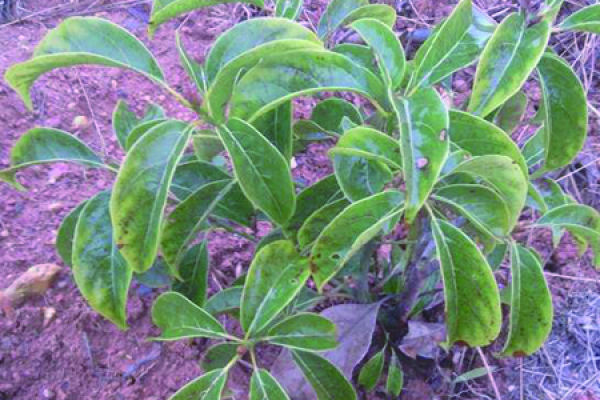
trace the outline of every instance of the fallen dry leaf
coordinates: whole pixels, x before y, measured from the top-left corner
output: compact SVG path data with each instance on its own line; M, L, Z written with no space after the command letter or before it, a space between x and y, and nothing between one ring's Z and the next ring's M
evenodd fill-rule
M16 308L22 305L29 296L45 293L51 285L62 267L55 264L40 264L31 267L14 281L9 287L0 292L0 307L6 315L11 316Z
M417 321L408 321L409 329L408 333L403 339L400 345L400 350L408 356L414 359L418 356L431 359L435 358L435 353L438 348L439 343L443 342L446 338L445 325L438 323L428 323Z

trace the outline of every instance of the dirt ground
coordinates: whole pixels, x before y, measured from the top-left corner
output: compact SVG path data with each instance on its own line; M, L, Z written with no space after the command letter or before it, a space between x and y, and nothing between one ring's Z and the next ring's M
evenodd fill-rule
M128 331L122 332L90 310L78 293L67 267L63 267L58 280L44 296L32 299L11 318L0 317L0 400L22 400L45 399L70 400L94 399L105 400L163 399L201 372L198 362L208 342L201 340L159 344L146 340L159 332L150 323L149 309L157 292L135 284L130 293ZM580 260L568 238L555 253L547 237L526 238L549 260L547 268L555 302L557 318L555 332L542 353L526 360L498 361L488 356L503 398L545 399L599 399L600 383L600 303L593 295L600 293L600 275L590 266L589 255ZM10 149L19 136L34 126L49 126L72 132L110 159L120 159L122 154L112 134L111 123L112 110L118 99L126 99L139 114L151 100L160 103L170 116L189 120L192 116L149 82L131 73L118 70L79 67L50 73L34 85L34 112L27 111L17 95L0 80L0 166L8 165ZM108 173L60 164L30 168L18 175L29 191L18 192L0 183L0 289L6 287L30 266L43 263L61 263L53 244L61 219L82 200L111 185L113 177ZM188 95L194 93L174 49L174 30L183 20L167 23L151 41L146 34L149 6L147 1L25 0L19 2L22 21L0 25L0 75L12 64L28 59L39 39L68 15L85 14L108 18L130 30L144 42L158 58L172 87ZM186 46L195 58L201 62L218 33L251 16L248 7L229 5L193 12L183 28ZM403 399L456 398L494 398L487 377L478 378L465 385L457 385L450 394L441 368L432 364L425 369L409 368ZM213 287L229 282L247 266L253 251L253 243L230 235L215 234L210 247ZM398 29L405 32L401 38L408 48L429 25L447 15L455 1L410 1L386 1L399 9ZM296 158L295 176L309 183L331 170L322 146L316 145ZM582 185L580 181L599 169L597 162L572 177L571 192L588 203L598 205L598 181ZM599 81L594 69L588 70L590 53L574 59L590 94L590 105L600 106ZM591 136L578 165L585 165L600 153L597 112L591 114ZM592 52L592 66L598 58L592 39L568 37L555 44L566 51ZM478 1L479 5L498 18L506 14L516 2ZM306 1L305 19L315 21L325 1ZM248 375L241 367L234 375L234 397L239 399ZM474 352L468 352L463 370L450 373L449 380L481 363ZM457 92L466 92L471 78L467 72L454 82ZM592 359L584 369L572 367L578 361L567 357L581 350L582 358ZM56 312L55 318L45 324L43 315L50 309ZM303 114L310 107L308 102L297 110ZM85 116L88 122L81 125L77 116ZM598 378L589 382L581 376ZM590 337L599 338L597 343L590 342ZM585 2L572 2L574 7Z

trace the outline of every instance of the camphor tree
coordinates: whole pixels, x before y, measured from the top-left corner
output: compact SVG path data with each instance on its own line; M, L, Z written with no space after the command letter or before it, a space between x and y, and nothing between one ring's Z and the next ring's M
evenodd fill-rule
M181 62L203 101L199 104L182 96L167 84L160 66L145 46L129 32L106 20L92 17L69 17L44 37L29 60L11 67L4 77L31 109L30 89L39 76L57 68L86 65L126 68L145 76L197 114L196 121L173 120L155 105L140 119L120 101L113 114L114 133L127 155L120 166L108 164L84 143L65 131L41 127L25 132L12 149L10 167L0 171L0 179L22 190L16 173L30 165L69 161L115 172L114 186L83 202L66 217L58 232L57 251L71 268L78 288L91 307L122 329L126 328L126 300L132 279L145 280L152 274L168 274L171 288L155 300L151 316L165 341L202 337L216 340L203 361L205 374L182 387L171 399L229 399L226 384L231 367L241 360L252 366L249 399L285 399L301 394L279 370L262 368L255 349L267 343L285 348L277 363L296 365L320 399L356 399L351 370L367 352L348 343L333 357L341 329L340 314L347 313L371 337L376 320L387 338L360 371L357 384L371 391L386 371L385 389L394 398L402 391L402 373L396 350L407 323L433 303L438 285L442 285L446 332L445 349L457 343L474 347L490 345L501 334L501 294L494 275L504 259L510 262L510 279L502 294L510 309L508 333L498 357L530 355L540 348L551 330L553 314L551 299L539 254L510 238L525 208L540 218L518 229L551 229L555 241L567 230L584 251L590 246L600 266L600 216L595 209L577 203L550 178L570 163L582 148L587 132L586 92L571 67L547 46L551 34L566 30L600 33L600 5L590 6L555 24L562 0L549 1L534 13L524 8L505 17L499 24L466 0L461 0L450 15L437 27L409 61L394 31L395 9L363 0L331 0L314 32L296 21L302 7L301 0L278 0L273 7L274 16L249 19L226 31L216 41L202 65L185 51L177 31L175 41ZM256 220L270 221L274 229L259 242L247 274L207 299L208 233L215 229L252 227ZM329 141L334 174L300 190L290 174L290 159L311 141ZM527 80L538 82L542 95L536 116L527 122L540 128L521 148L510 138L529 101L521 89ZM149 29L150 35L163 23L199 7L217 4L218 0L154 0ZM477 64L471 97L458 107L442 99L440 92L456 71ZM323 92L352 92L362 97L359 107L338 97L328 97L315 105L310 119L294 120L294 98ZM226 331L219 319L223 313L238 320L242 335ZM335 42L341 28L356 34L364 44ZM227 152L232 168L215 161L220 152ZM326 308L321 314L310 311L318 304ZM263 0L247 1L264 8ZM351 353L359 359L346 362Z

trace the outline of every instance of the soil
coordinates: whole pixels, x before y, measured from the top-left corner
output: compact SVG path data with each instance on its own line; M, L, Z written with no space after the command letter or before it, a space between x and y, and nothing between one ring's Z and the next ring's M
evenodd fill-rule
M14 318L0 317L0 400L56 399L61 400L99 399L103 400L164 399L188 381L201 374L199 361L208 341L183 341L171 343L157 343L146 340L159 332L150 323L149 309L158 291L134 284L130 292L128 315L129 331L122 332L90 310L77 291L68 268L64 266L55 284L44 295L33 298L17 310ZM112 134L111 123L112 110L118 99L124 99L140 114L150 101L160 103L170 116L189 121L193 116L150 83L132 73L114 69L78 67L49 73L33 86L34 112L29 112L18 97L4 82L0 80L0 165L8 165L11 148L20 135L35 126L50 126L71 132L105 155L107 160L120 160L122 154ZM19 179L29 190L18 192L0 183L0 289L6 287L32 265L50 263L62 265L54 246L56 232L63 217L82 200L111 185L113 177L109 173L67 165L56 165L30 168L19 174ZM90 14L109 19L125 27L141 39L158 58L172 87L188 96L194 95L192 87L179 63L174 46L174 30L183 19L169 23L160 29L153 40L147 39L146 30L149 8L147 2L76 1L50 0L43 2L24 0L19 3L22 16L33 15L20 22L0 26L0 74L14 63L27 59L40 39L69 14ZM188 51L200 62L218 33L251 16L256 11L237 5L227 5L193 12L182 30ZM229 283L246 268L253 252L253 244L236 236L219 233L211 238L211 284L213 289ZM398 28L409 33L401 38L409 48L418 38L419 30L447 15L455 1L416 1L391 1L400 8ZM566 238L558 251L551 252L549 237L536 237L533 243L549 261L553 273L592 279L600 278L590 265L588 256L580 262L572 243ZM308 185L329 172L331 167L325 152L326 145L316 144L296 157L295 178ZM405 399L443 398L447 385L432 384L431 375L408 374ZM551 278L557 313L565 312L567 300L574 292L598 291L599 283ZM518 398L519 377L510 371L516 364L502 361L497 379L507 398ZM241 368L233 376L233 395L240 399L247 379L247 372ZM315 22L325 1L307 1L305 19ZM592 135L586 151L598 155L598 120L592 117ZM467 73L455 81L456 92L465 94L472 78ZM487 379L481 378L472 385L481 393L491 393ZM297 113L306 117L314 101L304 100L298 104ZM508 8L481 1L499 15ZM466 390L462 398L474 398L476 391ZM54 319L45 321L48 310L56 310ZM597 81L591 88L597 97Z

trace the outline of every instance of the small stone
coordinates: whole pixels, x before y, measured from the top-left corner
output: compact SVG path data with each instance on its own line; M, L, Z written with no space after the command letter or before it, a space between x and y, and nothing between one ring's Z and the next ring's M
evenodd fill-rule
M54 202L50 204L49 203L48 209L49 211L54 212L61 210L63 208L63 204L60 202Z
M427 158L419 158L416 163L417 168L419 169L423 169L424 168L428 165L428 161Z
M292 169L298 168L297 167L297 162L295 157L292 157L290 162L291 168Z
M56 395L55 394L52 390L46 388L46 389L43 390L42 395L44 399L48 399L50 400L55 399Z
M53 307L42 307L44 319L43 324L44 327L50 326L49 325L56 317L56 309Z
M5 229L0 232L0 237L8 237L9 235L9 234L8 230Z
M67 108L70 110L74 109L76 107L77 103L73 102L69 102L71 103L68 103Z
M441 141L445 141L446 139L446 129L442 129L441 133L440 131L440 135L439 137Z
M73 128L78 129L84 129L90 125L90 123L89 119L85 116L76 116L73 120L72 124Z

